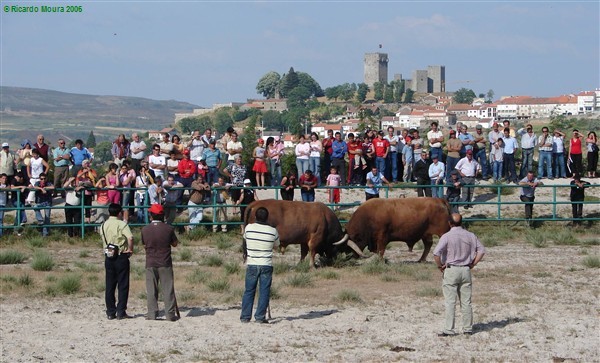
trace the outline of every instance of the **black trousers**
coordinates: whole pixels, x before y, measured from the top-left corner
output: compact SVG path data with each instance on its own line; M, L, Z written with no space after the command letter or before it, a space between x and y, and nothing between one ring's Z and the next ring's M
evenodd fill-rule
M82 215L80 207L78 208L65 208L65 218L66 224L81 224L82 219ZM69 236L69 237L80 236L80 226L71 226L66 228ZM64 207L72 207L70 204L66 203Z
M572 214L574 219L580 219L582 218L583 210L583 204L581 203L572 203ZM573 202L582 202L585 200L583 199L578 199L577 198L570 200ZM581 223L581 221L574 221L575 224Z
M122 316L126 314L129 290L130 268L129 254L122 254L113 259L105 258L106 282L105 303L106 301L106 312L108 316L116 315L118 316ZM118 304L115 298L115 292L118 288Z
M527 220L532 219L533 210L533 206L532 202L534 202L535 198L536 197L529 197L522 195L521 195L519 199L525 203L525 216Z

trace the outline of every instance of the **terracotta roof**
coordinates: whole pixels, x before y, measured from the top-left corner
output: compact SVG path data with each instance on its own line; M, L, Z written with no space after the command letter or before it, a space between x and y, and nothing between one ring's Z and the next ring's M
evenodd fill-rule
M466 111L472 109L474 109L474 107L469 104L453 104L448 106L448 111Z

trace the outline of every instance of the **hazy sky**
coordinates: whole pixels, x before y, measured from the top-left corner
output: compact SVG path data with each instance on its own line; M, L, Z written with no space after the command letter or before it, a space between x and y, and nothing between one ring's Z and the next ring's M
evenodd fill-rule
M503 95L551 96L600 88L600 6L598 1L391 1L266 1L258 2L236 1L155 1L52 1L44 2L2 1L1 26L1 85L31 87L86 94L134 96L185 101L205 107L217 102L244 101L248 98L259 98L255 88L260 77L271 70L284 74L290 68L310 74L324 88L347 82L363 82L363 53L381 51L389 54L389 80L396 72L410 78L414 69L426 69L427 65L445 65L448 92L464 86L482 94L493 88L496 98ZM83 13L7 13L5 6L82 5Z

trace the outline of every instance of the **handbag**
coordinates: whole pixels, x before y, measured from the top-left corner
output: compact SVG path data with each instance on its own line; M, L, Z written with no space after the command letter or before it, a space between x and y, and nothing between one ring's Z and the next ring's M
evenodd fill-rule
M104 243L106 246L104 250L105 256L110 259L115 259L118 257L119 253L119 247L116 245L111 243L107 243L107 241L105 235L104 226L104 222L101 227L103 232L102 234L104 241Z

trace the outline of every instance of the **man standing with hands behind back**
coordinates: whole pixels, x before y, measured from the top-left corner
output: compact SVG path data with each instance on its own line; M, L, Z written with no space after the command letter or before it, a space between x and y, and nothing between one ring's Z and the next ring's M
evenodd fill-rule
M267 224L269 213L266 208L262 207L257 209L255 214L256 222L247 225L243 235L244 240L243 247L244 260L247 262L247 266L245 282L245 291L243 295L240 322L245 323L250 322L257 285L259 288L259 295L257 308L254 315L256 322L268 324L266 317L266 311L269 303L273 269L272 264L273 249L279 246L280 242L277 230Z
M470 270L476 266L485 254L485 249L478 238L472 233L462 228L462 216L456 212L450 216L450 231L443 235L434 251L434 259L438 268L443 274L443 291L445 302L445 322L443 331L437 336L451 336L457 334L454 330L455 324L455 308L457 296L460 302L462 315L463 334L473 335L473 318L471 302L472 280Z
M106 312L108 319L111 320L116 318L120 320L130 318L126 311L127 307L129 290L130 266L129 258L133 252L133 236L127 223L119 219L122 209L120 204L111 203L108 208L109 214L109 218L100 227L100 234L106 251L109 244L117 246L118 250L111 256L107 254L105 258L106 280L106 290L105 294ZM115 296L115 291L118 286L118 303L116 303Z
M171 247L176 247L179 243L173 227L164 223L164 210L162 205L158 204L153 204L148 210L152 220L150 224L142 228L141 233L141 240L146 252L146 278L147 300L147 313L146 320L153 320L157 319L158 313L158 286L160 281L165 307L165 318L169 321L177 321L180 317L177 307L174 286L174 279L171 252Z

